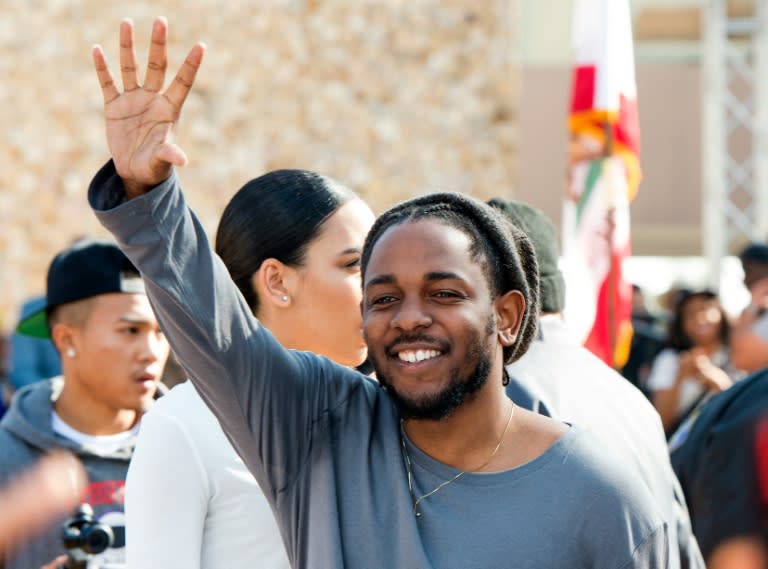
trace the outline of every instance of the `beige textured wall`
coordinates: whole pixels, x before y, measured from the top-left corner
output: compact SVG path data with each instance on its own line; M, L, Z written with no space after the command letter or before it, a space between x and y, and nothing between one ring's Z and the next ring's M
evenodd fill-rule
M86 205L85 190L92 174L108 158L101 120L101 97L90 61L90 45L102 42L111 62L116 65L119 18L130 15L136 23L139 58L143 65L152 18L166 14L170 23L170 65L174 70L194 41L204 40L210 49L185 111L178 136L191 161L180 173L190 201L211 234L226 200L248 179L278 167L304 167L335 177L363 194L377 212L406 197L434 190L462 190L484 198L510 191L516 174L515 119L517 103L515 54L515 0L249 0L210 0L106 2L93 0L1 0L0 11L0 328L7 330L16 318L16 306L25 295L43 291L45 272L51 256L80 234L104 235Z

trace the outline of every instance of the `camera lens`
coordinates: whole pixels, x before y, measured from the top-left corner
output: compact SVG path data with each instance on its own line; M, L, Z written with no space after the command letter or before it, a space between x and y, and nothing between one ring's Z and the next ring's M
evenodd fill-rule
M89 504L81 504L74 516L64 523L62 534L62 542L70 555L91 555L103 552L114 544L114 532L110 526L102 523L94 522L92 509Z
M94 524L89 528L87 530L83 538L84 543L82 549L89 554L97 554L106 550L113 543L113 533L110 527L101 524Z

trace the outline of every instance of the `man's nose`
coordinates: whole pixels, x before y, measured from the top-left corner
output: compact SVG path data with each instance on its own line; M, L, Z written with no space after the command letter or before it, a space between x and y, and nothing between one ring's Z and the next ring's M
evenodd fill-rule
M145 339L141 347L141 356L143 361L156 361L162 358L164 352L169 349L167 341L163 335L153 332L145 334Z
M432 322L432 318L423 301L419 298L403 299L400 304L391 321L392 327L404 330L411 330L423 327L428 327Z

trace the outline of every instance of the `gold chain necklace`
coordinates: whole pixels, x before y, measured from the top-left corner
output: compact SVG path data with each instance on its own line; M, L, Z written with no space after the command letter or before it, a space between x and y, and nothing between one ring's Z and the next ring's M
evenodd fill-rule
M512 403L512 407L505 427L495 447L487 460L481 465L472 471L461 471L451 478L441 483L431 491L417 498L415 497L413 489L413 475L411 459L405 442L404 431L402 420L400 425L402 450L406 467L409 493L413 503L413 510L414 514L417 518L422 515L418 510L418 505L424 500L450 484L454 482L469 472L475 472L480 471L488 465L498 452L503 442L512 420L516 404Z

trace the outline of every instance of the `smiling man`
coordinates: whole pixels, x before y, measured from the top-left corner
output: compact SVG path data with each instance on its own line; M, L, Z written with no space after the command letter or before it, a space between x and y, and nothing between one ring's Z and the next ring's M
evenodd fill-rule
M15 394L9 411L0 424L0 484L16 479L43 456L57 449L65 449L75 455L85 467L88 479L83 500L92 506L97 520L114 527L115 539L112 547L94 559L89 567L124 567L124 538L123 489L142 414L154 397L170 348L160 330L137 270L114 243L82 239L55 257L48 271L46 305L20 322L17 332L35 337L50 337L62 358L62 376L27 385ZM61 524L64 518L60 517L39 533L22 537L0 563L5 569L36 569L64 552L61 537Z
M459 194L434 194L406 202L384 213L370 231L362 256L364 334L380 383L311 353L285 350L254 317L207 241L205 231L186 204L173 168L187 160L173 139L173 129L201 61L205 46L195 45L169 88L163 93L167 35L167 22L158 18L153 29L148 70L143 86L138 83L131 22L121 24L121 66L124 91L119 93L99 47L94 49L94 62L104 95L107 136L113 159L96 176L88 193L92 207L145 277L149 295L179 359L253 474L273 507L293 567L464 569L567 567L590 568L667 567L666 528L640 480L597 447L588 432L521 409L506 397L504 366L524 353L536 332L538 281L535 257L529 241L485 204Z
M424 222L409 224L387 233L379 241L379 253L371 266L369 255L365 288L365 331L367 343L374 348L370 354L380 382L387 387L405 419L444 419L485 386L492 371L495 348L498 343L496 320L487 308L492 305L491 290L476 285L487 280L480 263L467 263L467 253L473 243L460 229ZM500 302L505 312L504 328L509 328L505 341L510 342L519 325L526 304L522 294L515 290ZM438 325L442 334L436 335Z

